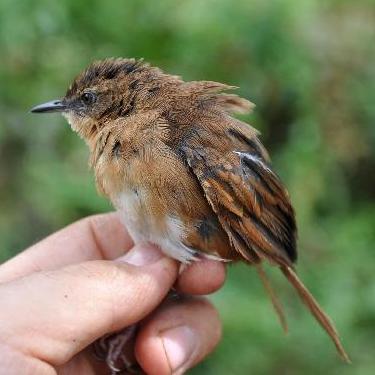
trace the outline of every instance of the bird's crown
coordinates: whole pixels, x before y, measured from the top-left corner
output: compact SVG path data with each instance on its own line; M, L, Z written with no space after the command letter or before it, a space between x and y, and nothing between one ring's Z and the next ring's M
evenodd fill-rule
M110 58L94 62L75 78L62 99L53 101L33 108L32 112L42 112L61 111L68 120L74 130L87 140L93 137L107 124L119 118L126 118L146 111L156 111L167 115L171 112L182 112L203 111L210 108L217 108L229 112L248 112L252 106L250 102L235 95L222 93L222 91L235 88L224 84L208 81L198 81L184 82L180 77L162 72L159 68L153 67L141 60L120 58Z

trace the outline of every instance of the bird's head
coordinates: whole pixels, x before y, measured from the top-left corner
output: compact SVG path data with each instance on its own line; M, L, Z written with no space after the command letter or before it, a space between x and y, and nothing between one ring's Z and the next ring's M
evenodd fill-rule
M152 119L163 118L162 123L179 124L194 123L202 120L202 114L210 112L222 119L225 112L247 113L252 107L252 103L233 94L227 94L222 92L235 87L211 81L198 81L184 82L180 77L162 72L159 68L151 66L141 60L120 58L111 58L95 62L90 65L76 77L63 98L32 107L31 112L38 113L61 112L67 119L73 129L91 146L95 145L98 135L108 127L119 126L131 132L142 133L142 128L147 128L153 123Z
M61 112L76 132L87 141L98 133L102 128L118 118L132 116L138 109L147 110L157 106L159 93L164 85L180 82L178 77L167 75L161 72L158 68L152 67L140 60L119 58L112 58L94 62L76 77L62 99L50 101L32 108L30 112L39 113Z

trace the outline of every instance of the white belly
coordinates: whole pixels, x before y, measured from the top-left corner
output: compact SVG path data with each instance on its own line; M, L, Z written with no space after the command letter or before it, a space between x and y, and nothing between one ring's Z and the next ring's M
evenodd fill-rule
M114 200L114 205L120 213L121 219L126 227L134 242L134 243L149 242L158 245L165 254L183 263L187 263L198 259L199 253L195 250L190 248L182 243L186 236L182 222L179 218L169 216L165 217L164 231L160 230L160 223L156 222L161 218L156 218L148 207L145 206L145 197L146 192L138 190L136 191L129 190L118 195Z

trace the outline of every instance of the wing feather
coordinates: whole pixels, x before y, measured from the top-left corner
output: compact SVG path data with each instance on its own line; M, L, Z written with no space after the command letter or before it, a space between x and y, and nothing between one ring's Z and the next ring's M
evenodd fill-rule
M296 250L295 246L296 228L293 210L286 192L279 179L259 155L254 155L248 152L229 152L221 156L216 149L200 149L194 141L194 148L187 143L182 149L187 162L203 188L206 198L217 215L221 224L231 240L236 250L246 259L251 262L267 259L273 263L291 265L296 259ZM239 237L246 246L236 244Z
M200 139L200 143L193 139L186 139L180 149L187 163L199 181L207 200L218 217L220 223L227 234L231 244L240 256L250 263L255 264L261 279L271 299L283 327L287 330L284 313L261 267L261 261L266 260L278 265L288 280L297 291L301 299L306 305L319 323L333 340L339 354L345 361L351 362L342 345L338 334L333 324L314 298L297 276L292 267L297 258L296 245L296 228L294 212L287 193L278 177L270 168L267 156L258 140L254 131L247 131L247 135L237 128L235 132L231 132L239 142L227 145L226 150L218 139ZM215 145L223 147L223 151L219 152ZM241 146L236 152L236 146Z

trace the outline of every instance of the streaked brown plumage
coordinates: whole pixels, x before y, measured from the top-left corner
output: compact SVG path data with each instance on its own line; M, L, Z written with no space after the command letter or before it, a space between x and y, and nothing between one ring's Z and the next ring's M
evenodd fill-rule
M277 175L272 171L267 153L259 140L257 131L245 123L232 117L231 113L250 111L252 105L248 100L224 92L234 87L210 81L185 82L178 77L169 75L140 61L132 59L107 59L92 64L76 78L62 100L35 107L34 112L62 111L74 130L87 142L91 152L90 165L94 169L98 190L112 201L117 209L124 214L124 221L135 241L150 241L156 243L169 255L183 262L189 262L205 256L227 260L242 260L256 267L284 326L285 320L280 306L260 265L265 261L279 267L318 321L331 337L343 359L349 361L333 325L294 272L293 263L297 260L295 218L288 194Z

